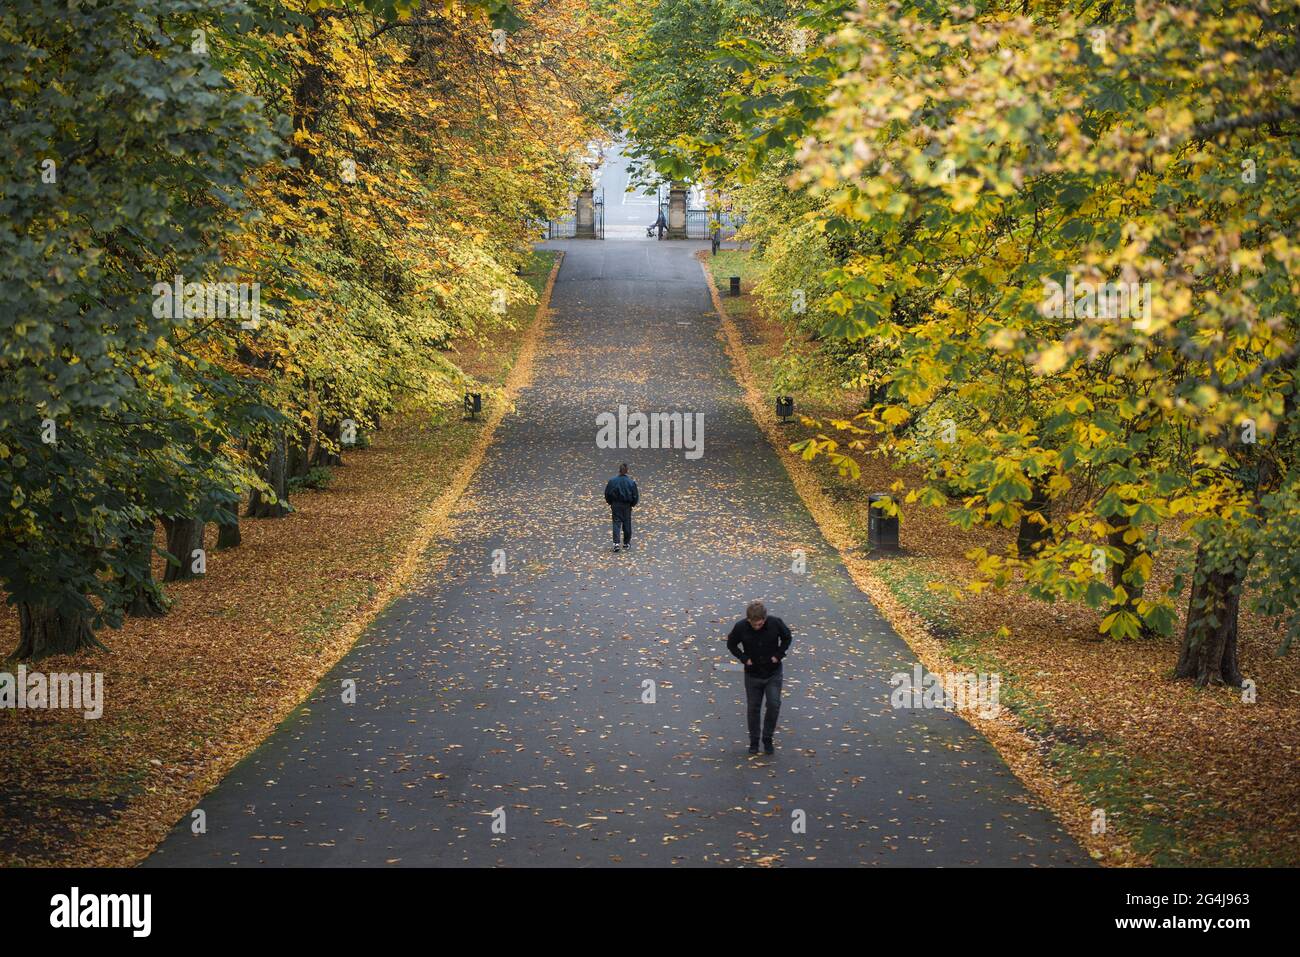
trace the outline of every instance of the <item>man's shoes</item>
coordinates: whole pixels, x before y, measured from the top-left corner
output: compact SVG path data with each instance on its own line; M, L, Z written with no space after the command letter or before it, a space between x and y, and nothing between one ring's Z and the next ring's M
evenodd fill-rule
M763 742L764 753L768 755L774 755L774 745L772 739L765 739Z
M622 547L617 543L612 546L612 551L616 553L620 551Z
M757 742L751 742L748 750L750 755L757 755L759 752L759 747Z
M630 547L630 543L624 543L621 547L623 551L629 550Z

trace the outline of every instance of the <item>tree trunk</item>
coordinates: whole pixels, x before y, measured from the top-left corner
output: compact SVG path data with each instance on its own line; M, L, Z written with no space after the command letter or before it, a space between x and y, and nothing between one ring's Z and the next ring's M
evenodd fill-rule
M271 487L276 500L265 497L257 488L252 491L246 516L258 518L280 518L289 513L287 486L288 459L287 438L283 431L276 431L266 463L262 471L262 478Z
M242 544L242 534L237 516L232 524L220 524L216 545L216 549L225 549L237 547ZM237 512L237 502L235 507Z
M341 456L338 451L331 451L325 442L319 442L316 447L311 466L318 466L337 467L343 464ZM336 447L341 447L341 430L339 422L331 422L323 425L322 431L324 436Z
M1050 507L1045 488L1039 481L1033 481L1031 496L1025 506L1025 510L1021 520L1017 538L1017 548L1019 556L1024 557L1037 552L1043 541L1047 540L1050 523Z
M1175 674L1175 678L1192 679L1198 687L1221 684L1240 688L1243 680L1240 670L1237 645L1239 603L1246 570L1239 565L1225 570L1208 570L1203 551L1198 551L1184 637Z
M123 606L124 614L131 617L160 617L166 614L170 606L170 601L151 573L154 545L154 522L150 520L142 523L135 528L129 541L123 544L131 551L128 560L132 567L132 573L122 577L121 584L124 591Z
M164 577L166 582L185 580L199 577L204 573L195 569L195 562L197 557L194 553L203 549L205 524L202 520L186 518L164 520L167 533L167 550L176 560L178 564L168 564Z
M1110 583L1112 588L1123 588L1127 596L1127 601L1110 605L1107 614L1122 610L1128 612L1139 620L1139 638L1152 638L1156 636L1154 630L1144 621L1139 613L1137 604L1144 594L1145 584L1139 585L1124 580L1123 575L1135 559L1146 551L1142 539L1130 543L1125 541L1125 534L1133 527L1128 516L1114 516L1112 530L1108 535L1107 544L1121 552L1124 557L1122 562L1110 564Z
M305 442L296 437L289 445L289 451L287 473L290 478L299 479L304 478L310 470L313 453L313 443L309 440Z
M88 615L81 612L67 613L45 606L19 602L20 630L20 644L10 659L17 661L36 661L53 655L74 654L91 649L108 650L94 636Z

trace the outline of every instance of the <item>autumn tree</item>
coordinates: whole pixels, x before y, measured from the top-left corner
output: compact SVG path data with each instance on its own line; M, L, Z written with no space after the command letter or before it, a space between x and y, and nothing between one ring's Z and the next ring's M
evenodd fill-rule
M3 294L6 315L0 373L0 577L23 622L18 657L33 659L97 645L94 630L128 614L161 615L169 602L152 572L157 522L165 527L166 580L203 573L203 529L215 521L223 547L236 545L241 500L260 518L285 514L290 470L338 462L350 437L392 411L430 409L455 397L468 379L455 362L456 343L500 326L510 304L532 294L516 273L542 218L564 201L573 172L572 156L609 107L598 25L582 0L429 4L364 0L273 2L159 0L130 8L95 5L55 12L21 1L0 12L5 99ZM237 315L219 296L241 289Z
M683 132L674 145L693 167L747 181L758 216L746 234L779 266L766 292L776 310L793 282L810 282L818 338L847 346L830 372L849 387L878 386L872 407L801 445L806 455L828 454L850 472L854 454L879 453L924 466L928 481L905 494L947 512L957 525L1002 527L1017 533L1005 553L973 553L979 573L971 588L1021 581L1035 596L1083 601L1102 610L1101 631L1119 639L1172 630L1175 593L1149 589L1153 558L1168 547L1187 557L1188 623L1177 673L1201 682L1240 683L1235 643L1237 606L1251 569L1270 585L1262 607L1295 616L1298 594L1276 595L1264 560L1290 568L1280 530L1293 520L1296 337L1293 281L1295 124L1293 10L1259 0L1225 3L989 3L966 7L864 0L841 17L832 5L805 14L818 40L801 53L771 42L771 29L717 45L735 80L723 100L735 131ZM793 247L779 231L825 238Z
M21 658L76 651L94 644L92 625L118 620L122 590L147 577L142 535L157 509L147 492L154 483L186 488L196 498L225 485L227 468L194 450L221 444L224 427L208 418L191 385L204 366L186 355L213 333L180 311L155 309L154 284L164 270L195 276L220 270L219 243L245 209L244 176L274 153L274 134L252 98L234 89L196 44L194 31L232 30L247 9L241 2L150 2L53 8L19 0L0 13L6 39L0 48L6 85L0 179L5 183L0 275L5 316L0 365L0 576L22 615Z

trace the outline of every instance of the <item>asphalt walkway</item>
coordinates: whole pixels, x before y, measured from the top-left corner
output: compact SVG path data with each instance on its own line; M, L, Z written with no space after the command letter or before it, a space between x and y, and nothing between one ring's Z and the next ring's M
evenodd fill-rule
M209 833L193 837L185 817L148 865L694 865L752 863L795 865L1041 865L1089 863L1086 855L1032 799L985 740L957 715L940 710L891 708L889 676L914 666L912 653L853 583L819 532L745 407L729 369L693 243L569 241L552 302L552 321L534 375L455 514L442 562L386 611L305 704L203 801ZM785 668L785 702L774 758L748 756L741 674L733 669L722 638L754 597L790 624L796 638ZM703 455L689 459L684 449L598 449L597 416L627 411L703 413ZM625 458L642 488L633 551L611 555L603 485ZM339 688L344 677L357 680L358 701L344 705ZM807 572L792 571L794 549L805 550Z

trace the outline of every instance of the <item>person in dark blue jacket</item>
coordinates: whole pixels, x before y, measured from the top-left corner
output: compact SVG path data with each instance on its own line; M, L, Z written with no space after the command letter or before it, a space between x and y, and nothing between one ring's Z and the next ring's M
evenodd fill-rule
M619 475L610 479L606 486L604 496L612 511L613 551L625 550L629 547L632 535L631 511L639 502L639 491L636 483L628 476L628 464L622 463L619 469ZM620 547L620 527L622 531L622 543Z

